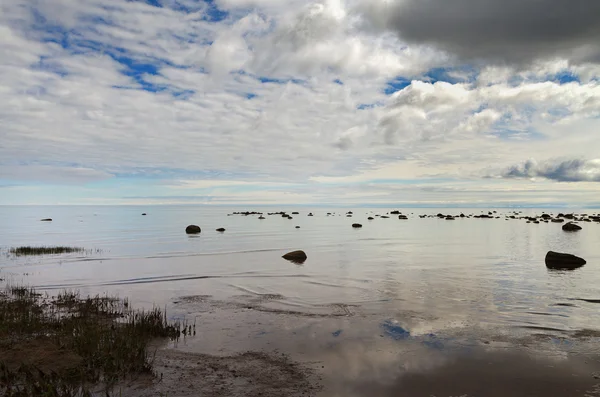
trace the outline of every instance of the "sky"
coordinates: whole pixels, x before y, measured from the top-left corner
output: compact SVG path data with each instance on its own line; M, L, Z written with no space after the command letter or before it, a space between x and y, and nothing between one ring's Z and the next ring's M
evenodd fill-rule
M309 0L15 0L0 2L0 204L168 204L255 205L491 206L600 206L600 1L594 0Z

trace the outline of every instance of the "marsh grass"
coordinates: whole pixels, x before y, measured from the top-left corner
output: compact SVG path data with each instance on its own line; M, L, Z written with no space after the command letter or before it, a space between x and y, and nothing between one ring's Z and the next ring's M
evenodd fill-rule
M8 250L9 254L17 256L51 255L60 254L71 253L82 253L87 251L82 248L78 247L60 246L21 246L19 247L13 247Z
M150 310L133 310L126 299L104 296L82 298L78 292L65 291L54 297L40 294L30 288L9 285L0 294L0 396L46 396L63 397L91 395L89 391L100 386L109 391L118 381L137 374L152 374L153 354L148 351L149 343L156 338L178 339L185 329L192 329L186 324L168 322L165 312L157 308Z

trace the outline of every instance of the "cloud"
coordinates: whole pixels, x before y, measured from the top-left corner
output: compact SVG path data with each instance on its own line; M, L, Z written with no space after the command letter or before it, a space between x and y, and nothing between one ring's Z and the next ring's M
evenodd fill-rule
M501 178L543 178L563 182L600 182L600 159L589 160L577 159L569 160L549 160L542 163L538 163L534 160L528 160L521 164L509 167L501 173Z
M596 158L600 110L599 63L575 63L568 59L539 60L525 68L512 65L460 64L444 51L386 30L365 26L378 9L365 0L284 1L280 0L163 0L156 2L109 0L56 0L52 2L17 0L3 3L0 16L0 184L6 179L27 185L70 184L69 199L118 201L124 197L151 198L164 194L176 197L210 196L223 202L281 201L317 202L394 202L397 198L409 203L478 201L484 196L507 199L478 188L434 192L431 186L400 190L393 185L374 181L401 179L415 184L425 179L440 188L467 180L490 164L515 164L531 155L532 146L548 157ZM28 202L41 202L49 197L60 203L65 191L14 189L13 200L19 202L18 194L31 194ZM500 178L496 190L504 192L518 181ZM543 195L530 195L524 190L517 199L543 200Z
M430 45L457 56L463 61L483 60L504 63L527 64L539 59L558 58L568 59L575 63L600 63L600 25L597 21L600 10L600 2L593 0L575 0L566 2L562 0L540 0L534 1L512 0L456 0L450 2L446 0L399 0L376 2L365 8L371 23L397 32L402 39L412 44Z

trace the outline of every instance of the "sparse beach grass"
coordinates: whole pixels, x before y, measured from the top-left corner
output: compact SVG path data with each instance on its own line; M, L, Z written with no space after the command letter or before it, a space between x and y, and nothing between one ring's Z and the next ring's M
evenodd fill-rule
M17 247L13 247L9 248L8 253L17 256L49 255L71 253L81 253L86 251L82 248L78 247L60 246L21 246Z
M0 396L50 396L59 397L91 395L91 390L109 389L118 382L134 375L152 374L153 354L147 350L150 342L157 338L178 339L184 328L191 331L191 326L169 322L164 312L157 308L147 311L131 309L128 300L109 296L81 297L78 292L65 291L53 297L38 293L31 288L8 285L0 294Z

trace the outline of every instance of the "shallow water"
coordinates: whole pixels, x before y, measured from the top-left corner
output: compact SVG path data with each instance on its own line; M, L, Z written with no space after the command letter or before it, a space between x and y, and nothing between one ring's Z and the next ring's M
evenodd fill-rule
M186 340L179 348L212 353L251 349L279 349L309 361L320 355L327 355L323 362L334 363L338 346L348 346L342 357L366 343L374 343L377 351L391 351L384 346L410 341L438 352L454 346L488 343L538 347L581 355L596 353L600 323L600 285L600 223L581 223L584 229L575 233L562 232L560 224L529 224L522 220L505 220L503 215L511 210L497 210L502 219L419 219L418 214L480 214L483 210L455 209L399 209L410 218L402 221L395 216L367 221L368 216L385 213L391 209L283 208L287 212L300 211L291 221L276 215L260 221L256 216L226 215L246 208L187 206L91 206L59 207L0 207L0 268L0 278L35 286L52 294L61 289L79 289L83 294L111 293L130 297L136 306L166 306L170 315L201 319L203 338ZM13 258L5 250L16 245L75 245L93 251L85 253L45 257ZM543 260L548 250L571 253L587 259L587 265L575 271L548 271ZM285 252L302 248L309 257L301 266L280 258ZM184 231L188 224L200 224L203 233L188 237ZM557 213L561 210L523 210L524 214ZM249 208L267 213L282 208ZM360 230L350 227L355 221L364 225ZM215 231L219 226L227 229L224 234ZM350 210L354 212L352 219L343 215ZM39 222L43 218L53 218L53 222ZM477 359L464 365L477 366Z

